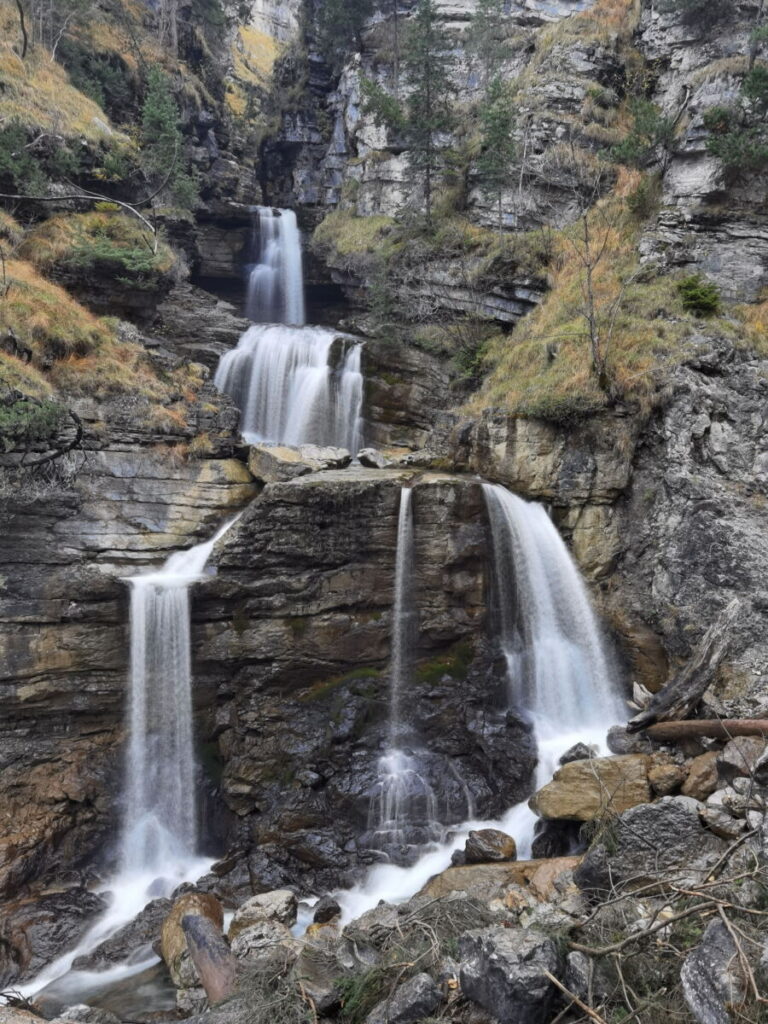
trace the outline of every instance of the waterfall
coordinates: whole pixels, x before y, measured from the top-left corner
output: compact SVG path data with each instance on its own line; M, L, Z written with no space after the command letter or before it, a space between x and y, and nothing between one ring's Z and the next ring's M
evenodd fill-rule
M247 443L270 442L297 445L306 443L341 446L356 454L362 443L362 422L363 380L361 370L361 345L326 328L279 325L256 325L246 330L236 348L222 356L215 377L215 384L230 396L241 411L241 432Z
M246 313L250 320L260 323L280 323L300 326L305 323L305 315L301 242L295 212L287 210L277 210L266 207L257 207L254 211L257 215L259 251L258 262L249 266L246 306Z
M216 542L228 530L234 520L226 524L209 541L171 555L159 571L127 579L131 589L131 631L129 741L126 768L126 796L121 855L123 873L168 876L195 856L196 836L195 768L193 743L189 587L200 578Z
M542 506L526 502L497 485L482 485L490 524L494 620L497 641L506 661L510 706L530 719L539 752L534 784L536 790L549 781L561 755L577 741L602 745L608 728L626 717L623 701L614 683L599 627L585 584L562 539ZM525 801L509 809L499 821L465 821L446 844L427 844L417 862L407 867L390 864L375 866L361 884L336 894L343 909L343 921L353 919L383 899L392 903L408 898L432 876L448 867L452 853L463 846L469 829L497 827L515 837L520 858L529 857L537 818Z

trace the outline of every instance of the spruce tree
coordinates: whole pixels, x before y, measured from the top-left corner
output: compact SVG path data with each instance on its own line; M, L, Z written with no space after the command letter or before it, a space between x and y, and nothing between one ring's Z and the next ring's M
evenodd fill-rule
M147 88L143 106L140 139L141 149L140 160L143 171L152 186L157 187L167 178L166 187L177 204L186 209L194 208L198 200L197 183L194 177L185 167L182 134L179 126L180 114L167 77L159 68L154 67L149 70L147 78Z
M481 152L477 163L483 190L497 205L497 223L499 234L503 232L503 191L511 183L514 171L513 163L516 153L514 134L516 118L510 90L499 74L489 84L480 110L481 130Z
M472 64L477 72L481 84L486 91L499 74L507 49L505 37L505 0L477 0L477 6L466 36L466 49Z

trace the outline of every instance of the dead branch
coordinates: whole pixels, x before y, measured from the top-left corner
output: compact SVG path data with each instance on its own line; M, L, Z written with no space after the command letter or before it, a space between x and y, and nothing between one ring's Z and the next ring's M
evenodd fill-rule
M727 651L731 638L731 630L742 609L742 602L735 597L720 614L705 634L696 650L681 672L659 691L645 710L631 719L625 728L631 733L644 729L661 719L683 719L693 710L710 684Z
M768 738L768 719L704 719L675 722L662 722L647 727L646 734L653 739L661 741L682 739L693 737L706 737L726 740L736 736L756 736Z
M617 942L607 946L595 948L579 943L569 942L570 948L593 956L601 956L620 951L633 943L640 941L680 920L695 914L717 909L718 901L709 899L675 915L657 922L650 927L632 934Z
M543 973L548 979L554 985L597 1024L607 1024L604 1018L597 1013L588 1006L576 995L567 988L548 970L544 969Z

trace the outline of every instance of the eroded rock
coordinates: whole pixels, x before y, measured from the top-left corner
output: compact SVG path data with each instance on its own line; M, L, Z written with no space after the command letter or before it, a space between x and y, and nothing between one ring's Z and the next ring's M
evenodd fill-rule
M650 763L646 755L627 755L608 758L596 758L568 762L555 772L553 780L532 796L529 801L530 808L545 819L563 819L589 821L607 814L619 813L638 804L646 803L650 798L648 774Z

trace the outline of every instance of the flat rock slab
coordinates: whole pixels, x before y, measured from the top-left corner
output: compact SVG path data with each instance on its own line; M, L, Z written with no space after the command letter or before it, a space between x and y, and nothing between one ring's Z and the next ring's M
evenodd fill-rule
M558 876L576 869L583 859L579 856L471 865L452 867L433 877L417 895L434 899L446 896L452 892L463 891L480 900L489 901L496 898L512 885L529 888L538 896L548 891Z

